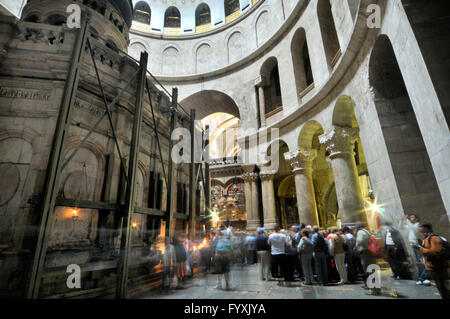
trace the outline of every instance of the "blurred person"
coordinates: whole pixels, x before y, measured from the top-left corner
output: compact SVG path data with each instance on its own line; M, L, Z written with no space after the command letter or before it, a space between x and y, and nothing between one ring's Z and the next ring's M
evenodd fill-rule
M407 278L406 270L402 269L406 260L406 253L404 247L404 243L401 235L399 231L392 226L392 222L388 221L385 221L383 235L384 239L386 256L389 264L391 268L393 274L392 278L397 280L402 278L403 279Z
M295 226L290 226L292 227L288 227L289 231L285 231L284 234L287 238L287 243L285 249L286 258L285 256L287 282L291 282L294 281L294 276L296 264L298 259L297 252L297 245L295 244L293 236L295 231Z
M313 252L315 263L317 278L319 285L324 286L328 285L328 264L327 262L328 248L327 244L323 235L320 231L318 226L313 226L313 234L311 238L313 245Z
M304 284L308 285L312 285L314 281L314 277L312 265L313 255L314 249L312 241L309 237L309 233L308 230L304 229L301 234L301 238L298 245L297 249L301 260L301 264L303 269L304 279L305 279Z
M440 295L442 299L450 299L450 289L448 285L449 275L449 261L450 245L448 240L434 233L431 223L420 223L419 230L425 237L422 246L417 247L424 256L426 261L426 267L435 283Z
M176 288L182 288L182 283L185 279L186 273L187 268L186 270L187 253L186 249L182 242L178 237L174 237L173 239L173 243L175 254L175 275L177 278L177 284Z
M227 234L223 234L222 230L216 233L216 240L212 243L215 251L214 260L215 258L215 271L218 275L216 289L222 289L222 274L224 278L226 285L226 290L230 290L230 274L231 252L232 248L230 239Z
M255 240L256 242L256 237L253 232L249 232L246 237L245 241L246 253L246 264L251 265L255 263L256 261L256 247Z
M356 253L359 255L363 269L363 276L364 284L363 288L367 289L369 290L368 295L381 295L381 288L374 288L370 289L367 285L367 280L369 276L368 269L369 265L376 264L376 257L372 255L372 254L368 249L370 242L371 233L366 229L365 230L366 224L361 222L356 224L355 228L356 232L356 236L355 249Z
M271 272L273 278L280 278L279 272L281 269L281 274L284 279L288 282L288 275L286 269L286 264L285 260L286 256L285 251L286 251L286 247L289 243L288 241L288 237L281 233L279 225L274 225L274 232L268 237L268 242L271 246Z
M345 239L345 244L344 248L345 252L345 262L347 266L347 278L349 282L353 282L357 280L357 271L354 259L353 249L354 249L355 242L353 234L351 232L350 227L346 226L342 228L343 235Z
M327 260L328 272L328 278L330 282L337 282L341 279L340 278L335 262L334 258L331 254L331 250L332 244L331 239L332 241L332 229L335 226L331 227L328 227L324 235L328 248Z
M255 241L255 246L257 253L258 258L258 262L260 265L260 276L261 280L273 280L270 269L271 269L270 265L271 259L270 260L271 251L271 247L268 243L268 237L265 233L263 228L258 228L257 230L258 234Z
M420 251L418 247L419 241L419 234L420 236L419 228L420 220L418 216L414 214L404 215L404 219L400 222L400 226L407 234L408 243L411 248L411 255L416 272L420 275L425 269L424 258Z
M339 231L336 227L332 227L330 231L331 231L331 236L330 240L331 248L330 255L334 258L334 262L338 273L340 278L339 284L348 284L347 276L347 272L345 264L345 248L344 250L345 241L344 237Z

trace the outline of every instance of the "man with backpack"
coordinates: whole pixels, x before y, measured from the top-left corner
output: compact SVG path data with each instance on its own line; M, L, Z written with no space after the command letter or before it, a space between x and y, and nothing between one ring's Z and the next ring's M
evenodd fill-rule
M369 231L365 229L366 223L358 223L355 228L357 229L356 235L355 252L359 255L363 268L364 274L363 276L364 284L363 288L369 289L368 295L381 295L381 288L374 288L370 289L367 285L367 280L370 274L368 272L368 267L372 264L376 264L376 257L369 249L370 244L372 235Z
M313 244L314 257L318 284L325 287L328 283L328 266L327 262L328 246L323 235L319 233L319 227L314 225L313 230L313 234L311 240Z
M424 234L425 238L422 246L418 246L426 261L426 267L435 283L442 299L450 299L450 289L447 282L449 279L449 267L450 245L446 239L434 233L431 224L427 223L420 223L419 227L419 231Z

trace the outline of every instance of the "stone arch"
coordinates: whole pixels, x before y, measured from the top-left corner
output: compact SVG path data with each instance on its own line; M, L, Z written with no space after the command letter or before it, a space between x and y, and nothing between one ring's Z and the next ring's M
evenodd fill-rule
M232 115L238 118L242 118L241 117L239 108L233 98L227 94L217 90L203 90L195 93L183 99L180 103L188 112L191 108L196 108L196 118L202 119L211 114L216 113L227 113Z
M41 13L37 11L32 11L34 12L30 12L24 20L25 22L29 22L38 23L41 21L42 15Z
M23 132L15 131L16 134L8 135L6 129L4 134L0 134L0 187L1 191L0 198L0 232L0 244L9 245L15 242L14 238L14 230L17 224L22 216L20 210L23 205L24 207L25 199L31 195L26 190L29 186L27 183L30 174L33 158L33 146L28 137L24 136Z
M298 138L298 147L303 148L311 149L313 148L317 148L317 146L314 140L315 136L323 134L324 132L323 126L319 122L314 120L311 120L306 123L305 124L300 131Z
M242 32L237 30L234 30L229 36L227 39L228 57L228 63L231 64L235 62L240 60L244 55L244 50L245 46L244 39Z
M271 27L270 20L270 15L268 10L262 10L258 15L255 24L256 43L257 47L259 47L270 38L270 37L273 33L273 28Z
M333 112L332 121L332 125L344 127L358 127L358 125L354 111L355 105L353 100L350 96L344 95L338 98L335 105Z
M170 46L166 47L163 51L162 56L162 74L165 75L176 75L178 71L177 67L179 63L180 54L178 49L174 46Z
M242 177L233 177L229 179L224 183L224 188L228 191L229 186L231 186L233 184L244 184L244 181Z
M91 161L86 168L88 184L90 184L86 196L93 195L89 198L83 198L81 199L100 201L102 184L104 176L103 175L105 164L105 150L98 142L90 138L88 138L80 148L75 155L67 165L61 172L61 190L67 198L77 199L66 195L73 194L70 189L74 185L84 182L77 179L83 176L83 170L82 163L87 159L91 159ZM70 156L76 147L80 144L84 137L80 136L72 136L67 139L65 158L65 160ZM72 186L68 184L73 184Z
M50 25L59 26L66 24L68 18L58 12L53 12L55 13L49 13L46 19L46 23Z
M212 178L211 181L211 186L219 186L223 188L224 189L226 188L224 183L217 179Z
M128 49L128 51L129 55L133 57L134 59L139 60L140 58L141 52L148 52L146 45L143 42L139 41L133 41L135 42L131 43Z
M204 42L199 45L198 46L195 52L196 52L196 73L205 73L209 71L210 71L211 67L209 62L211 57L211 52L212 50L210 44Z

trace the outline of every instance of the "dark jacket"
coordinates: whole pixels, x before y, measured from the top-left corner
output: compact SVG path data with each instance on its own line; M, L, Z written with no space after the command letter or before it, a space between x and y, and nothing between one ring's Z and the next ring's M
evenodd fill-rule
M262 234L261 234L257 236L255 242L256 249L257 251L261 251L265 250L269 251L271 250L271 246L267 243L268 238L266 235Z

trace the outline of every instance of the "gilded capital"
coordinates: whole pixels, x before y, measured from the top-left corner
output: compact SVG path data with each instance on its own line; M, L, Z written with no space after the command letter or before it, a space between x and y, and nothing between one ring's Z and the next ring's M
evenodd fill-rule
M348 128L344 127L334 126L332 129L328 130L322 135L319 136L319 140L321 144L326 146L327 150L330 154L330 158L345 154L353 154L353 142L358 138L359 134L359 128Z

